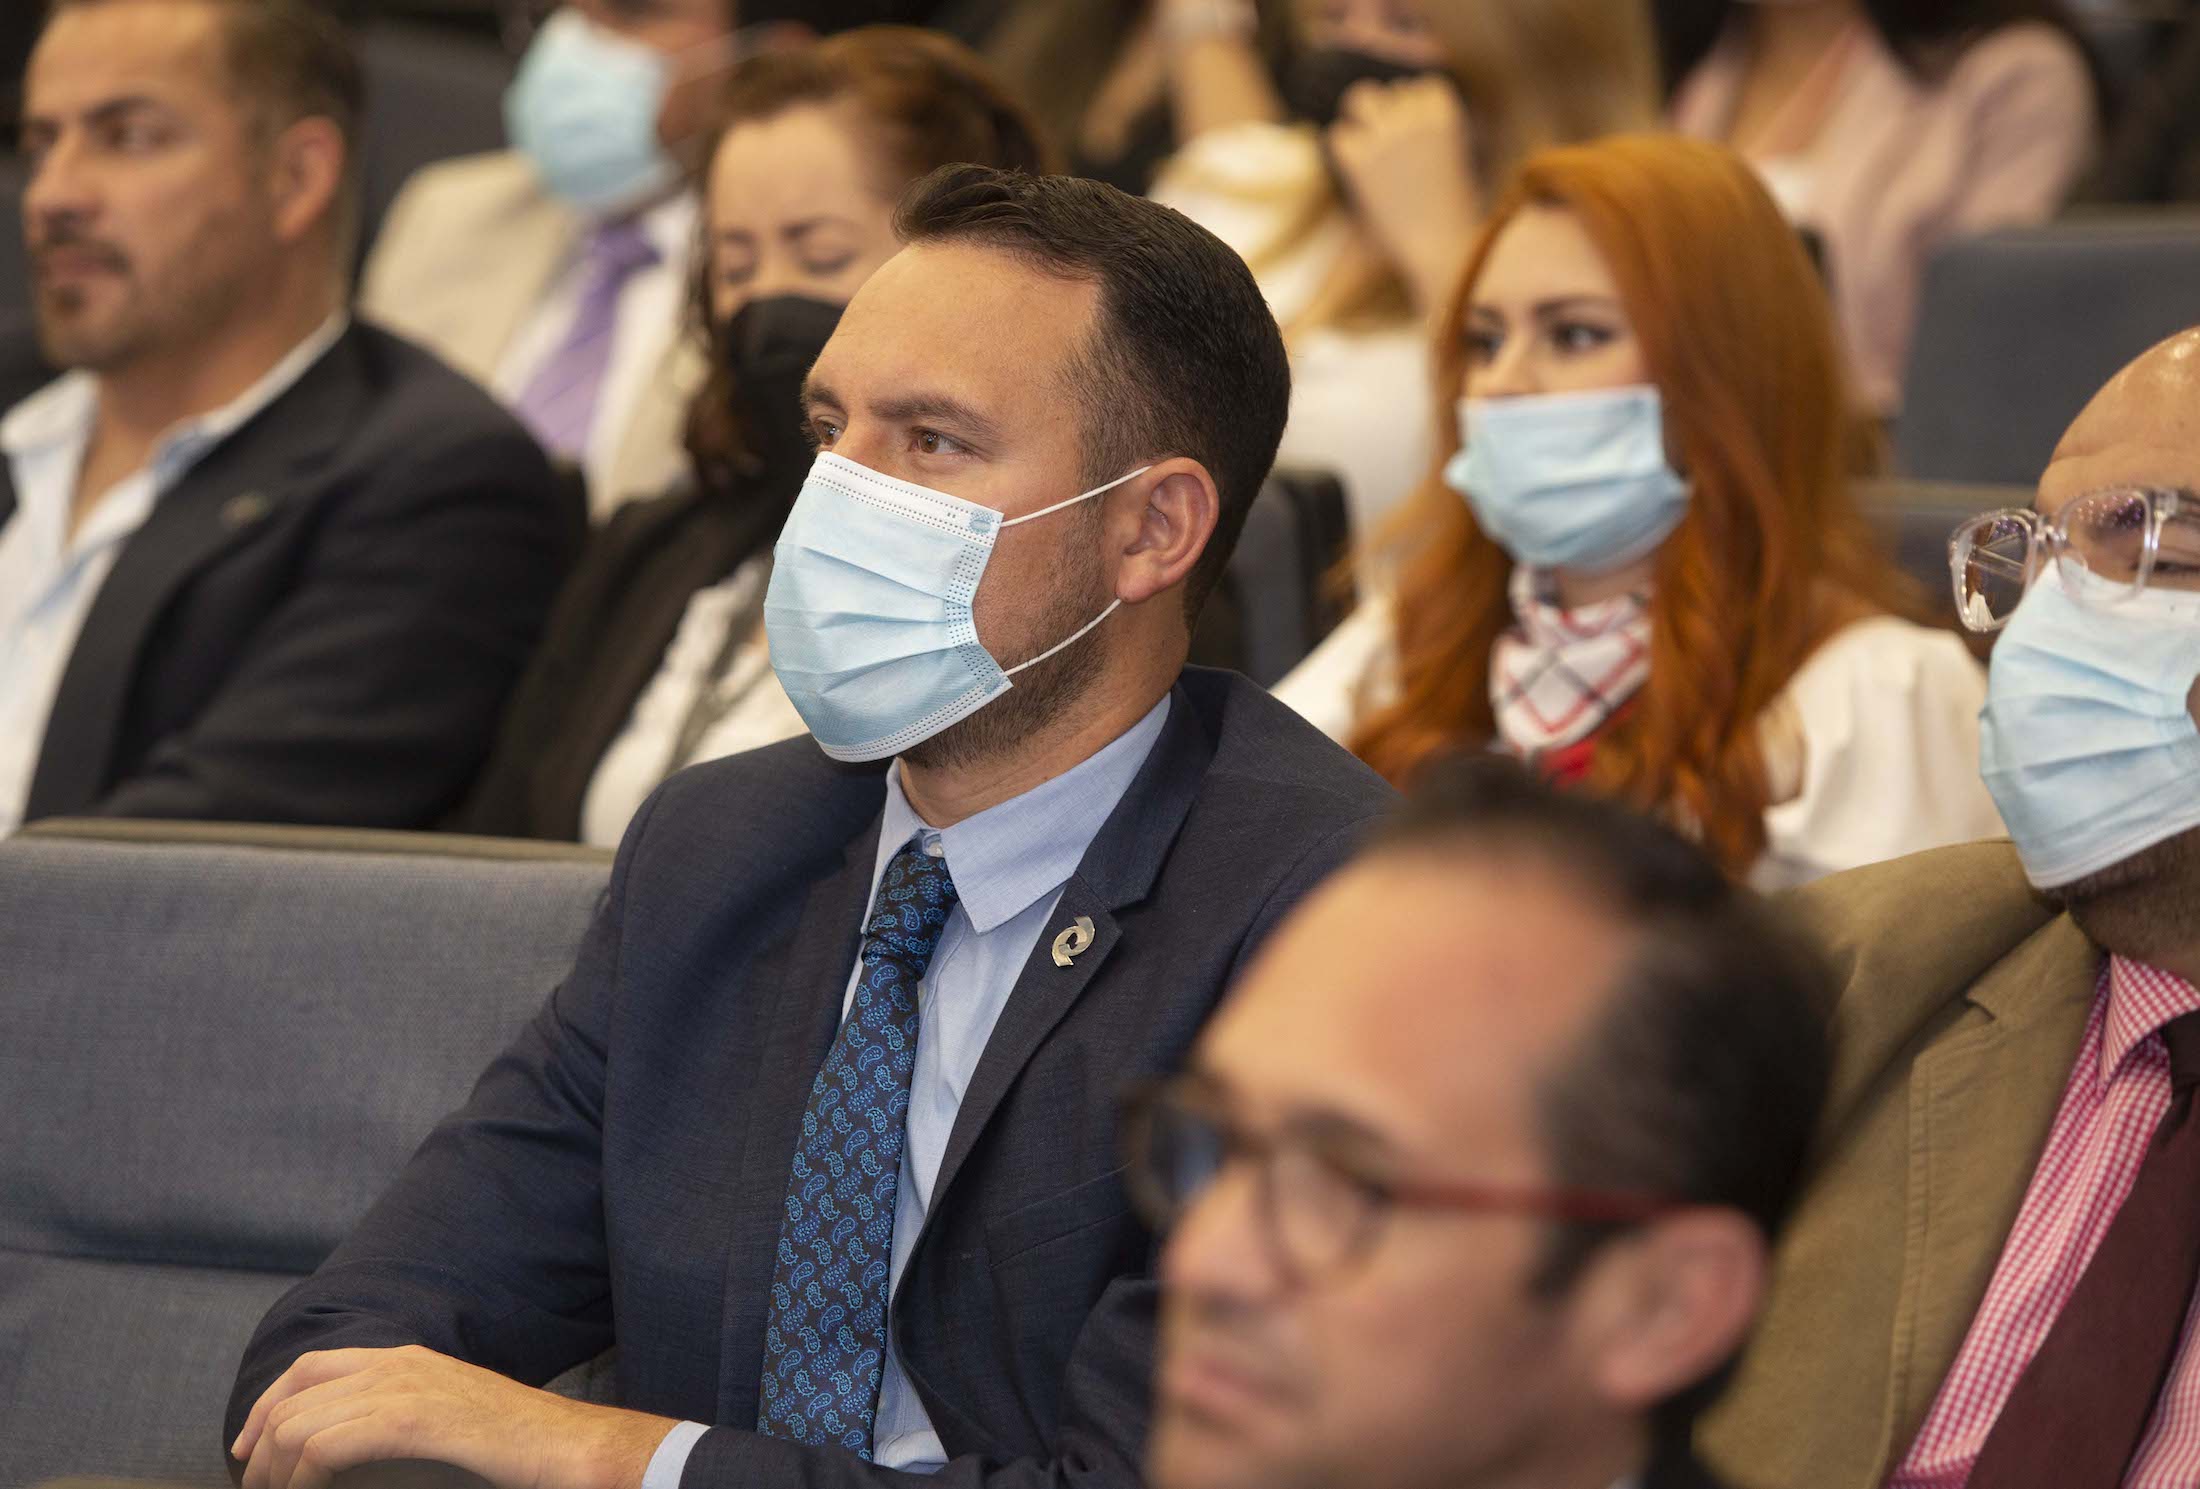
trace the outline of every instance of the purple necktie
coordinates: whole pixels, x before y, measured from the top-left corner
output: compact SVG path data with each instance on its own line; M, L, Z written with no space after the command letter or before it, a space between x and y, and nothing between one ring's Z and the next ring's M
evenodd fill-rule
M635 221L626 220L595 228L585 244L584 283L575 315L566 336L520 392L516 407L518 415L552 453L576 460L584 455L613 345L619 297L635 273L658 262L659 254Z

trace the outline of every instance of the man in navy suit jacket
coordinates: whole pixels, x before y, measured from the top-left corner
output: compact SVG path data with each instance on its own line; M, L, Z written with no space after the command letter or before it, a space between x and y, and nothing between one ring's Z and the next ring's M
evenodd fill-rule
M306 0L68 0L55 7L28 76L23 207L38 338L65 375L0 416L0 833L38 817L86 814L420 828L443 819L477 772L583 530L582 508L525 431L487 395L421 350L349 317L346 284L358 206L359 69L340 25ZM24 350L0 268L0 389Z
M901 210L905 249L862 287L810 375L805 402L822 455L781 540L768 604L775 666L817 736L677 775L637 815L576 970L328 1264L274 1308L247 1349L227 1423L245 1484L284 1489L369 1462L439 1460L506 1486L886 1485L927 1469L955 1486L1137 1485L1151 1383L1154 1239L1129 1210L1115 1116L1126 1087L1174 1068L1232 974L1392 799L1380 781L1242 678L1184 668L1190 628L1272 459L1289 399L1286 354L1248 271L1224 245L1173 212L1089 182L952 167L921 183ZM577 1403L532 1388L615 1345L621 1410ZM869 1103L883 1067L908 1083L888 1101Z

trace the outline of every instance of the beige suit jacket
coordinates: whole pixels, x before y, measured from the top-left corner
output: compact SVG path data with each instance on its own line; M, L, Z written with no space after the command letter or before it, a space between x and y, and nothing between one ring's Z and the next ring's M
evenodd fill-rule
M1730 1479L1797 1489L1872 1489L1907 1452L1966 1336L2042 1151L2090 1011L2103 955L2066 915L2057 915L2031 893L2012 847L2005 841L1942 849L1824 880L1793 897L1830 946L1843 990L1834 1021L1836 1065L1817 1170L1779 1251L1771 1304L1733 1390L1702 1428L1707 1460Z
M503 151L438 163L416 172L392 205L366 266L359 303L367 317L424 345L483 386L490 386L511 341L546 295L584 230L581 217L543 190L531 166L517 152ZM617 444L608 491L590 490L590 510L599 519L624 501L665 493L688 469L681 441L688 404L704 380L703 357L688 337L669 333L666 351Z

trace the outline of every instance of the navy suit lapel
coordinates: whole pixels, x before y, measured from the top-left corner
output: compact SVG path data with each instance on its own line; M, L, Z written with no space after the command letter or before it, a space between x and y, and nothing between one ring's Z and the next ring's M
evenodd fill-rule
M1214 747L1182 686L1174 691L1168 720L1145 764L1087 852L1040 937L987 1042L958 1111L935 1185L925 1230L932 1229L959 1172L1013 1084L1052 1031L1098 977L1122 936L1114 913L1146 898L1200 790ZM1095 936L1090 946L1064 968L1053 957L1055 941L1082 916L1091 920Z
M868 904L879 830L876 821L849 842L843 864L809 895L781 967L758 967L754 994L776 999L755 1025L768 1033L755 1065L756 1086L743 1097L750 1115L733 1189L734 1207L724 1233L733 1238L724 1286L718 1422L749 1424L756 1413L776 1250L794 1152L814 1081L836 1034Z
M27 817L78 809L102 796L145 644L170 601L194 573L263 524L356 423L368 391L353 329L319 360L296 385L204 458L157 500L147 520L123 547L87 613L55 696L27 805Z

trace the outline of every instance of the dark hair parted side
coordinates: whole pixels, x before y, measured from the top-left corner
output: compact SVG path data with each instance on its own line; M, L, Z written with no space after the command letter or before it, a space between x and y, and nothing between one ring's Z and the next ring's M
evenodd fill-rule
M1484 755L1450 758L1430 768L1374 849L1451 852L1537 863L1638 934L1640 943L1596 1025L1543 1084L1540 1117L1557 1180L1573 1187L1669 1195L1688 1204L1737 1209L1773 1240L1797 1197L1828 1085L1831 979L1819 951L1757 894L1732 884L1708 855L1665 826L1590 793L1557 791L1511 759ZM1619 1228L1568 1224L1556 1227L1536 1282L1546 1296L1564 1291ZM1660 1433L1682 1431L1724 1386L1732 1363L1660 1408Z
M971 162L1030 173L1055 169L1055 152L1035 119L970 48L942 34L914 27L878 25L847 31L811 45L753 55L734 68L719 99L718 136L705 156L705 178L725 132L740 124L765 121L803 105L843 105L875 161L872 186L884 203L897 203L912 182L945 164ZM708 250L698 253L690 293L690 326L704 343L709 378L690 405L685 444L695 476L707 491L736 491L755 447L744 422L744 405L723 344L725 331L712 315Z
M339 242L348 247L357 230L362 173L360 138L367 92L363 69L345 26L330 11L307 0L192 0L211 8L219 18L224 62L231 93L250 114L265 139L306 118L326 118L335 125L344 142L346 174L334 214ZM50 18L113 0L48 0Z
M897 230L907 244L970 243L996 249L1048 274L1097 285L1100 305L1094 329L1070 366L1080 409L1086 485L1096 485L1153 461L1180 456L1199 461L1215 480L1220 508L1216 530L1184 587L1187 620L1194 619L1226 566L1253 500L1270 473L1288 410L1290 382L1287 354L1274 319L1245 263L1220 240L1171 209L1093 181L1065 176L1034 176L959 164L935 172L914 186L897 215Z

